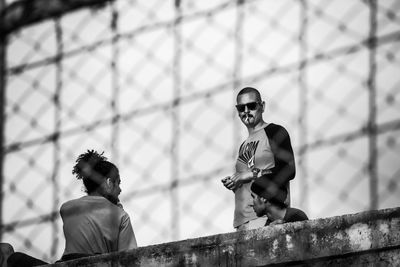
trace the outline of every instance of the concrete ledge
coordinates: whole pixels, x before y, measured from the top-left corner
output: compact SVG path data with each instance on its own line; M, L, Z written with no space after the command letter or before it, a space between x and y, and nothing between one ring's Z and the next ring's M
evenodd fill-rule
M138 248L133 250L90 257L68 262L49 265L55 267L88 266L315 266L338 265L349 266L353 265L374 266L400 266L400 208L395 208L334 217L279 225L252 230L204 237Z

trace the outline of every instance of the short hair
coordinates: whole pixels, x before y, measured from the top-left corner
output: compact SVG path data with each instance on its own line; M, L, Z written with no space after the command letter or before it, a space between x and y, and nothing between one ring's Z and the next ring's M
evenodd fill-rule
M252 184L250 189L253 192L260 197L261 197L272 204L282 209L282 208L286 208L288 206L285 202L285 201L287 197L288 193L286 186L278 187L277 189L275 184L274 186L274 182L269 179L265 176L261 176L261 177L256 179ZM272 192L272 190L276 190L276 192Z
M244 88L240 90L237 96L237 98L241 95L249 93L254 93L256 96L257 100L261 102L262 100L260 92L255 88L251 87L244 87Z
M287 208L288 206L285 201L283 201L280 199L276 197L273 197L267 200L267 201L276 206L280 208L281 209ZM285 195L287 195L286 193Z
M113 163L109 162L105 156L103 156L104 152L100 153L93 150L87 150L87 152L79 155L73 168L72 173L76 175L77 179L82 179L84 185L88 194L96 190L103 181L113 173L118 173L118 169Z

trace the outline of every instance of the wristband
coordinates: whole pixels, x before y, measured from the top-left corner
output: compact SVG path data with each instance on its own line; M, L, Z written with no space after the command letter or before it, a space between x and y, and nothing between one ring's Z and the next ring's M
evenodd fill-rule
M258 178L258 174L260 173L260 169L258 168L254 168L250 171L252 171L253 177L254 180Z

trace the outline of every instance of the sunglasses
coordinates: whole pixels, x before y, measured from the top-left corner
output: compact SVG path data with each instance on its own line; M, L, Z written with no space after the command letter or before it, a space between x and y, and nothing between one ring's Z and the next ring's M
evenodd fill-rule
M241 104L236 105L236 108L238 112L244 112L245 110L246 105L248 109L251 110L256 110L259 104L262 104L259 102L249 102L251 103Z

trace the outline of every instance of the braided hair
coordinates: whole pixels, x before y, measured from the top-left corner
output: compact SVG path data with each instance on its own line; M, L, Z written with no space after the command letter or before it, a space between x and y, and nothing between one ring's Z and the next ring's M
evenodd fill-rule
M77 157L75 166L73 167L72 174L74 174L78 180L82 180L85 187L85 191L89 194L97 189L102 182L114 172L118 172L117 167L113 163L109 162L105 156L104 157L104 152L100 153L94 150L87 150L87 152L82 154Z

